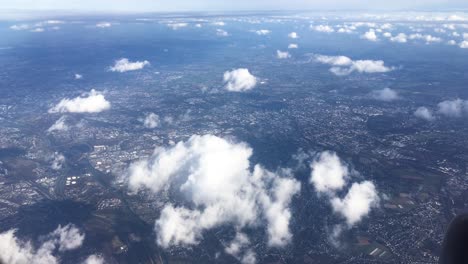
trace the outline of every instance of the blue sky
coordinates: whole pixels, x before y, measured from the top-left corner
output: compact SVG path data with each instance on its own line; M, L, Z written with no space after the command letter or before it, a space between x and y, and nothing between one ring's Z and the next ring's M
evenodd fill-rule
M431 10L462 9L468 8L468 0L329 0L325 1L321 0L237 0L233 1L219 0L0 0L0 9L41 10L52 10L56 9L82 11L125 11L132 12L163 11L225 11L248 10L330 10L345 10L349 9L366 10L404 10L408 9Z

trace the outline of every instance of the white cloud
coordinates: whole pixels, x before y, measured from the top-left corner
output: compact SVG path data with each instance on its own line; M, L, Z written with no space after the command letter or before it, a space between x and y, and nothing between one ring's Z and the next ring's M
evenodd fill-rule
M54 264L58 263L58 258L54 255L59 251L66 251L78 248L82 245L85 236L73 225L69 224L63 227L59 226L57 229L46 236L47 239L43 241L40 247L36 249L33 245L31 241L23 241L17 238L15 235L16 230L10 230L0 234L0 263L17 264Z
M299 37L297 33L296 32L292 32L288 34L288 37L293 39L297 39Z
M288 45L288 49L297 49L298 47L298 45L296 44L292 44L294 43Z
M335 31L333 28L327 25L322 25L312 26L311 24L310 28L313 30L320 32L331 33Z
M249 250L250 242L250 241L247 235L238 232L235 237L233 241L231 241L227 247L225 249L226 253L227 253L234 256L244 264L252 264L256 263L256 257L254 252L250 249Z
M379 60L376 61L372 60L358 60L354 61L348 57L344 56L334 56L316 55L315 58L316 61L321 63L326 64L333 66L330 70L333 73L338 76L347 75L355 71L362 73L383 73L388 72L393 70L393 68L385 66L383 61Z
M385 89L373 91L372 94L373 98L377 100L386 101L393 101L399 99L398 93L392 89L388 88L383 88Z
M365 181L361 183L353 183L351 187L343 199L339 198L339 192L343 190L347 184L348 179L350 179L350 172L349 167L342 163L336 153L326 151L321 153L314 159L310 165L311 169L310 183L314 186L318 193L325 194L329 201L334 211L344 217L346 220L348 228L350 228L357 223L364 217L368 215L372 207L378 206L379 198L376 189L373 183L369 181ZM336 238L343 229L343 225L338 225L333 232L332 237Z
M26 24L17 24L19 25L14 25L10 26L10 29L19 31L22 30L26 30L30 29L30 25Z
M183 206L175 207L169 203L164 205L160 217L155 223L158 244L165 248L174 245L190 245L197 244L202 237L204 231L225 224L231 224L238 230L247 227L253 227L258 225L260 221L266 221L269 246L283 246L290 241L289 221L291 216L289 205L292 197L300 191L300 183L293 178L288 170L282 170L275 173L268 171L258 164L252 166L249 160L252 154L252 149L244 143L235 143L222 138L211 135L193 136L187 141L180 142L170 148L157 148L151 157L134 163L129 167L128 186L133 191L146 189L156 193L170 189L179 197L184 197L188 207Z
M63 116L59 118L47 131L49 133L56 131L67 131L69 128L67 124L65 123L66 119L66 116Z
M456 100L447 100L439 103L438 106L438 112L443 115L450 117L459 117L468 112L468 101L463 100L459 99L454 99Z
M94 254L89 256L88 257L83 263L84 264L104 264L104 258L100 256Z
M148 128L156 128L160 123L160 119L158 115L154 113L148 113L143 121L145 127Z
M431 121L435 119L432 113L432 111L425 107L419 107L414 113L415 116L422 119L429 121Z
M177 29L183 28L188 26L188 23L169 23L171 24L167 24L167 26L174 30L179 30Z
M403 33L400 33L394 37L392 37L391 36L390 41L400 43L406 43L407 41L407 35Z
M361 183L353 183L346 196L342 199L335 197L331 200L332 206L334 211L342 215L346 220L348 226L352 226L362 220L362 218L368 215L372 207L374 207L378 205L379 198L375 187L373 183L369 181L365 181Z
M36 29L32 29L31 32L38 33L44 32L46 30L43 28L34 28Z
M216 29L216 33L218 36L225 37L229 36L229 33L227 31L220 29Z
M146 66L150 65L150 64L147 60L141 61L130 62L127 58L121 58L123 59L116 60L114 66L110 67L109 70L113 72L120 72L120 73L129 71L133 71L142 69Z
M78 80L83 78L83 75L77 73L77 74L74 75L75 80Z
M364 39L368 39L366 40L372 41L374 42L378 40L378 38L374 30L375 29L370 29L370 30L366 32L361 36Z
M336 153L324 151L310 164L311 170L310 181L314 186L317 191L321 193L327 193L334 192L340 190L345 186L348 176L349 172L347 166L344 165L336 154Z
M415 34L413 34L409 35L409 39L416 40L422 40L426 42L426 44L429 44L433 42L441 42L442 40L441 38L426 34L427 35L423 35L419 33Z
M280 59L286 59L291 57L292 56L288 53L290 52L284 51L284 52L279 50L277 50L277 58Z
M468 48L468 41L466 40L461 42L460 41L459 47L462 48Z
M447 40L447 45L449 45L453 46L457 45L457 42L454 40L449 40L448 42Z
M61 154L57 152L55 152L52 156L51 158L52 160L51 168L54 170L58 170L62 168L63 164L65 161L65 157Z
M102 93L93 89L88 93L84 93L82 96L71 99L66 98L61 100L57 105L50 109L49 108L49 113L62 113L66 112L75 113L96 113L104 111L110 109L111 105L110 102L107 101Z
M108 22L100 22L95 25L97 28L108 28L112 26L112 24Z
M261 30L257 30L254 32L258 35L267 35L271 33L271 32L270 30L262 29Z
M221 21L219 21L211 23L216 26L225 26L225 22Z
M239 68L231 71L226 71L224 74L223 79L226 85L225 84L225 88L229 91L240 92L250 90L254 88L256 86L257 82L257 78L250 73L248 69L243 68Z

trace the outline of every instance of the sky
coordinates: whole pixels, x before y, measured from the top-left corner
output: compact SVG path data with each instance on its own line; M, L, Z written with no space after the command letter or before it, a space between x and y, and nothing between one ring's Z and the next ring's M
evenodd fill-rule
M39 10L103 11L122 12L164 12L201 11L220 11L273 10L381 10L385 11L396 10L425 10L440 11L452 9L468 9L468 4L467 0L385 0L329 0L325 1L321 0L236 0L234 1L216 0L111 0L15 0L0 0L0 9Z

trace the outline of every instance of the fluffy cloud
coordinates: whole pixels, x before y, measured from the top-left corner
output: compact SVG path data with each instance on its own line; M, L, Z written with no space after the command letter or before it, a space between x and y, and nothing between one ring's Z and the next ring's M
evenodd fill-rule
M321 193L328 193L340 190L345 186L346 182L349 172L347 166L344 165L336 154L337 153L327 152L322 152L310 165L311 169L311 174L310 181L314 186L317 191Z
M250 73L248 69L243 68L239 68L231 71L226 71L224 74L223 79L226 85L225 84L225 88L229 91L240 92L250 90L254 88L256 86L257 82L257 78Z
M88 93L84 93L82 96L71 99L66 98L61 100L57 105L50 109L49 108L49 113L62 113L66 112L75 113L96 113L104 111L110 109L111 105L110 102L107 101L102 93L93 89Z
M280 59L286 59L291 57L292 56L288 53L290 52L284 51L284 52L279 50L277 50L277 58Z
M257 30L254 32L258 35L267 35L271 33L271 32L270 30L262 29L261 30Z
M59 118L52 126L48 128L47 132L50 133L56 131L67 131L69 128L67 124L65 123L66 121L66 116L63 116Z
M55 264L59 262L55 255L59 251L66 251L75 249L81 246L85 236L73 225L69 224L63 227L59 226L56 230L47 235L45 240L39 248L35 249L31 242L32 241L22 241L15 236L16 230L10 230L0 234L0 263L19 264Z
M383 73L388 72L394 69L391 67L386 67L383 61L379 60L358 60L354 61L348 57L344 56L334 56L316 55L315 58L316 61L321 63L326 64L333 66L330 70L333 73L338 76L347 75L353 72L366 73Z
M109 68L110 71L115 72L120 72L120 73L129 71L133 71L142 69L146 66L150 65L149 61L146 60L142 61L138 61L132 62L130 61L126 58L121 58L123 59L116 60L114 65Z
M443 39L436 37L431 36L433 35L423 35L419 33L415 34L411 34L409 37L409 39L416 40L422 40L426 42L426 44L428 44L434 42L441 42L442 40Z
M148 113L143 121L144 126L147 128L156 128L160 123L160 119L158 115L154 113Z
M297 39L299 37L297 33L296 32L292 32L288 34L288 37L293 39Z
M312 26L311 24L311 29L319 32L331 33L335 31L333 28L327 25L322 25Z
M422 119L429 121L431 121L435 119L435 118L432 113L432 111L425 107L419 107L414 113L415 116Z
M450 117L459 117L463 115L464 113L468 113L468 101L463 100L459 99L454 99L456 100L447 100L439 103L438 106L438 112L443 115Z
M300 191L300 183L292 178L288 170L281 170L276 173L271 172L258 165L251 165L249 160L252 154L252 149L244 143L235 143L222 138L211 135L193 136L187 141L180 142L169 148L157 148L150 157L131 164L128 173L128 186L133 191L145 189L156 193L170 189L172 194L178 197L184 197L186 206L174 206L168 202L162 210L160 217L155 223L158 244L165 248L174 245L190 245L197 244L202 237L204 231L225 224L231 224L238 230L247 227L258 226L260 220L266 221L269 246L283 246L290 241L289 221L291 217L289 206L292 197Z
M321 152L310 165L311 171L310 182L319 193L325 194L331 204L334 211L344 217L349 228L361 221L363 217L367 216L372 208L378 205L379 199L376 188L372 182L368 181L364 181L360 183L353 183L344 198L338 197L338 192L344 189L349 178L349 170L347 166L343 164L337 155L331 152ZM338 226L335 231L341 232L344 227Z
M75 80L78 80L83 78L84 77L80 74L75 74L74 76Z
M296 44L289 44L288 47L288 49L297 49L298 47L298 45Z
M256 263L256 258L255 254L252 250L248 248L250 245L250 241L246 234L241 233L237 233L235 238L234 239L225 249L226 253L232 255L241 261L241 263L246 264L252 264Z
M378 40L378 38L374 30L372 29L370 29L370 30L366 32L361 36L362 38L370 41L374 41L374 42Z
M331 200L333 210L343 216L346 220L348 226L352 226L357 223L361 221L363 217L368 215L372 207L376 206L379 200L376 189L373 183L366 181L360 183L353 183L346 196L342 199L335 197Z
M94 255L95 254L91 255L82 263L85 264L104 264L104 258L100 257L102 256Z
M386 35L389 37L390 41L400 43L406 43L407 41L407 35L403 33L399 33L399 34L393 37L389 32L390 36Z
M222 37L226 37L230 35L229 34L227 31L221 29L217 29L216 32L217 35Z
M468 48L468 41L466 40L461 42L460 41L459 47L462 48Z
M393 101L399 99L398 93L392 89L388 88L384 88L384 89L371 92L374 99L384 101Z

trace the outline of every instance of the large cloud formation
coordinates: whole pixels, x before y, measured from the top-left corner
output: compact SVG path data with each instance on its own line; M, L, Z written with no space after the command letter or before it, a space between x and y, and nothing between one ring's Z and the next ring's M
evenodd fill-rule
M71 99L66 98L61 100L57 105L49 109L49 113L62 113L66 112L75 113L96 113L104 111L110 109L111 105L110 102L107 101L102 93L93 89L89 93L85 93L81 96ZM58 127L63 128L62 125Z
M239 92L250 90L252 89L256 86L257 82L257 78L249 72L249 70L244 68L241 68L230 71L226 71L224 74L223 79L225 83L225 87L228 91Z
M132 62L130 61L126 58L121 58L123 59L116 60L114 65L109 68L110 71L115 72L120 72L120 73L129 71L133 71L142 69L146 66L150 65L149 61L146 60L142 61L138 61Z
M395 68L385 66L384 61L380 60L357 60L355 61L345 56L337 56L315 55L315 61L325 64L331 65L330 71L336 75L340 76L347 75L351 74L352 72L367 73L383 73L388 72L393 70Z
M17 264L54 264L58 263L58 259L54 254L65 251L76 249L82 246L85 236L74 225L69 224L64 227L60 226L54 231L47 235L45 240L40 247L36 249L32 244L31 241L22 241L15 236L16 230L10 230L0 234L0 263Z
M267 170L258 164L251 166L249 159L252 154L252 149L244 143L237 143L213 135L195 136L168 148L157 148L149 158L135 162L129 167L128 176L128 186L133 192L144 189L155 193L159 193L168 190L176 196L185 198L185 206L176 206L169 203L165 205L161 212L160 218L156 220L155 227L157 235L157 243L164 248L174 245L193 245L198 243L202 237L204 231L226 224L233 225L239 233L243 228L258 226L262 221L266 221L266 226L269 246L284 246L289 242L292 236L289 229L291 214L289 207L292 197L300 191L300 183L293 178L289 170L282 169L275 173ZM245 251L240 258L240 253L236 251L236 256L240 259L252 253ZM233 248L225 250L234 252Z
M360 183L353 183L344 198L339 197L338 192L344 189L350 176L350 171L346 165L340 160L336 153L330 152L321 152L311 164L311 174L310 181L319 194L324 194L328 197L334 211L346 219L347 226L350 227L361 221L364 217L368 215L372 207L378 206L379 198L377 191L373 183L369 181L364 181Z

